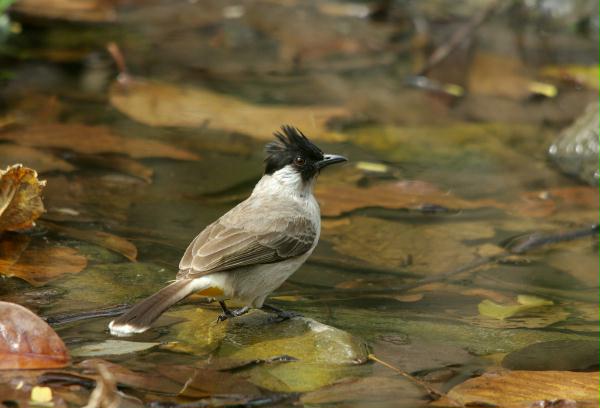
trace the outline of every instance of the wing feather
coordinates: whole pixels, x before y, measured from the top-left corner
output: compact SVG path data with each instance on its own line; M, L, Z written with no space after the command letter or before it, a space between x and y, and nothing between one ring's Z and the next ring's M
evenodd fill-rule
M281 219L271 223L275 228L271 232L262 233L224 225L219 220L209 226L195 238L188 248L180 263L181 271L179 277L193 278L216 272L226 271L242 267L276 262L302 255L311 249L317 237L316 227L307 218L295 218L290 220Z

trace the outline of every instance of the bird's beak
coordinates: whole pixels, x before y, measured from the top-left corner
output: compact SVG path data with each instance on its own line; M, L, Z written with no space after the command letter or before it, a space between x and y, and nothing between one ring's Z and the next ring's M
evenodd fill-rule
M340 155L328 154L326 154L322 160L321 160L316 163L319 170L320 170L330 165L347 161L349 160L345 157Z

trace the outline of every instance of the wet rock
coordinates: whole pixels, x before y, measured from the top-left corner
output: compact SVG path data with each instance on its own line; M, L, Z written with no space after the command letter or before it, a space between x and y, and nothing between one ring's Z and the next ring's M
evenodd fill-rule
M592 185L598 185L600 176L598 156L599 152L599 103L591 103L587 108L583 114L569 127L563 130L559 137L549 148L549 156L564 173L578 178Z
M244 361L266 359L276 356L287 355L293 357L298 361L257 366L248 371L250 380L261 387L275 391L290 392L311 391L353 375L357 365L367 361L367 349L364 342L347 332L305 317L297 317L281 322L275 320L273 315L259 311L253 311L247 315L221 323L214 323L219 313L216 309L197 309L179 310L168 314L177 317L187 317L187 321L174 326L171 332L172 346L174 350L200 354L214 351L216 357L225 357L233 361Z

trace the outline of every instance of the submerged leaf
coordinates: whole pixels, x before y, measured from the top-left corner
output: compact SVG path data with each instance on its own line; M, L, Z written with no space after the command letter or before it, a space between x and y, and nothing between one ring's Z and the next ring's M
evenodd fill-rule
M39 124L20 129L9 130L0 132L0 140L9 140L20 145L29 146L67 149L86 154L107 153L117 153L126 154L135 158L162 157L180 160L198 160L199 156L195 154L158 141L131 137L123 137L113 132L110 128L102 126L91 126L73 123L67 124L54 123L56 124Z
M501 207L501 204L493 200L465 200L447 191L442 190L429 183L421 181L400 181L391 183L383 183L364 188L349 184L336 183L332 185L318 184L315 192L321 207L321 213L326 216L337 216L359 208L378 207L394 209L406 209L426 211L433 209L449 210L472 209L491 207Z
M587 66L581 65L574 65L552 66L543 67L540 71L540 75L544 76L583 85L589 88L599 90L599 77L600 73L599 64Z
M523 295L519 295L517 299L519 304L515 305L501 305L487 299L481 302L478 306L478 310L481 315L503 320L510 317L527 310L543 306L554 305L552 301L547 300L533 296Z
M270 140L273 133L280 124L291 123L316 140L340 141L344 139L342 135L327 130L326 124L332 117L348 114L344 107L316 106L294 107L270 105L256 105L233 96L221 94L207 89L180 87L165 83L132 79L124 83L115 82L110 89L110 101L113 106L136 121L152 126L200 127L205 126L248 135L261 140Z
M56 246L51 246L46 243L31 242L29 237L17 236L5 236L0 241L0 275L20 278L35 286L43 285L52 279L64 274L81 272L87 266L87 258L79 254L77 250L68 247Z
M481 222L470 222L420 225L411 223L399 222L359 216L348 218L345 223L331 226L324 224L322 238L332 243L335 250L346 255L363 260L377 266L400 267L411 272L428 274L445 271L473 260L477 256L475 247L471 248L461 241L475 240L494 237L495 232L491 225Z
M451 389L447 394L448 400L456 402L462 405L479 405L483 404L497 406L517 406L530 407L534 401L571 400L578 401L577 406L598 406L598 391L599 373L580 373L565 371L514 371L512 372L487 373L479 377L471 379ZM445 401L438 401L440 405L444 405Z
M87 344L73 349L70 353L74 356L81 357L92 357L112 355L120 355L138 352L149 349L158 345L160 343L150 342L138 342L109 339L99 343Z
M43 225L52 230L57 232L80 240L89 242L106 248L122 255L131 261L135 261L137 256L137 249L135 245L129 241L118 236L102 231L86 230L78 229L45 221Z
M519 350L509 353L502 361L502 367L513 370L532 370L536 371L559 370L571 370L575 371L596 369L597 371L599 358L599 345L597 341L587 340L564 340L560 341L554 341L534 343Z
M32 369L65 367L68 363L69 359L67 350L63 342L50 326L32 312L19 305L0 301L0 369Z
M30 228L34 225L34 221L44 212L44 206L41 197L41 193L42 189L45 185L45 181L38 181L36 171L18 164L8 167L5 171L0 170L0 232L7 230L12 231L16 231Z
M53 171L69 172L74 170L75 166L64 160L49 153L32 147L9 144L3 144L0 149L0 169L15 162L21 163L30 168L35 169L39 173L43 173Z

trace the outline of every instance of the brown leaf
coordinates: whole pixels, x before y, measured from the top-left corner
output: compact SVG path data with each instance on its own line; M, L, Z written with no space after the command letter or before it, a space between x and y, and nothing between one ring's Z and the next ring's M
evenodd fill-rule
M52 171L56 171L69 172L75 169L73 165L51 154L31 147L9 144L2 144L0 150L0 168L2 168L16 162L21 163L28 167L36 169L37 172L42 173Z
M123 137L113 132L110 128L102 126L91 126L80 124L56 124L38 124L26 128L7 130L0 133L0 140L9 140L15 143L26 146L45 147L67 149L86 154L109 153L117 153L126 154L134 158L157 157L162 157L181 160L199 160L199 155L157 141L131 137Z
M221 94L206 89L194 88L182 88L170 84L150 81L130 80L123 84L115 81L110 90L110 102L114 107L133 119L150 126L209 127L248 135L260 140L271 140L273 132L279 125L288 123L296 126L316 140L338 141L345 139L342 135L326 130L326 122L333 117L347 114L346 109L339 107L323 106L288 107L272 105L255 105L233 96Z
M50 326L32 312L19 305L0 301L0 369L32 369L65 367L69 360L68 352L63 342Z
M38 243L30 245L30 237L16 235L18 236L5 236L0 241L0 274L9 277L18 277L35 286L43 285L52 279L67 273L77 273L83 270L87 264L87 258L79 254L75 249Z
M423 393L418 387L405 379L375 376L371 377L348 379L303 395L301 401L302 403L310 405L331 404L337 404L344 403L352 405L358 401L365 402L365 405L383 406L387 405L391 401L400 401L407 402L414 401L415 406L418 405Z
M134 244L127 240L118 236L102 231L84 230L69 227L45 221L43 225L52 230L71 237L98 245L113 251L122 255L131 261L135 261L138 253L136 246Z
M598 406L598 383L600 378L598 372L542 371L515 371L509 372L487 373L479 377L471 379L451 389L447 395L448 399L462 405L490 404L497 406L518 406L529 407L533 402L543 400L553 400L566 399L581 402L594 403L590 406ZM578 406L588 406L586 403Z
M321 214L327 216L337 216L359 208L374 207L380 207L394 209L403 209L424 210L437 207L451 210L484 208L501 206L501 204L493 200L465 200L445 191L441 190L429 183L421 181L407 181L388 183L383 183L364 188L347 184L336 184L332 185L318 184L316 188L316 195L321 207Z
M4 171L0 170L0 232L7 230L12 231L16 231L30 228L34 225L34 221L44 212L44 207L40 196L42 188L45 185L45 181L38 181L36 171L18 164L9 167Z
M111 22L116 19L116 13L112 1L98 0L20 0L14 4L11 10L15 12L38 18L66 20L69 21L94 23Z
M181 390L183 383L174 382L162 376L154 370L144 372L131 370L121 365L97 358L82 360L77 366L85 369L90 378L97 380L97 375L89 375L88 370L96 371L96 367L101 364L108 368L116 380L119 385L137 389L141 389L157 393L176 394Z
M422 274L441 273L455 266L465 264L476 258L475 249L462 242L480 239L488 239L494 236L495 232L491 226L485 223L477 222L465 222L458 224L438 224L416 225L408 223L392 222L375 218L359 216L354 216L349 219L349 224L328 228L324 225L322 232L322 238L331 243L335 251L367 262L376 266L398 267L410 272Z

